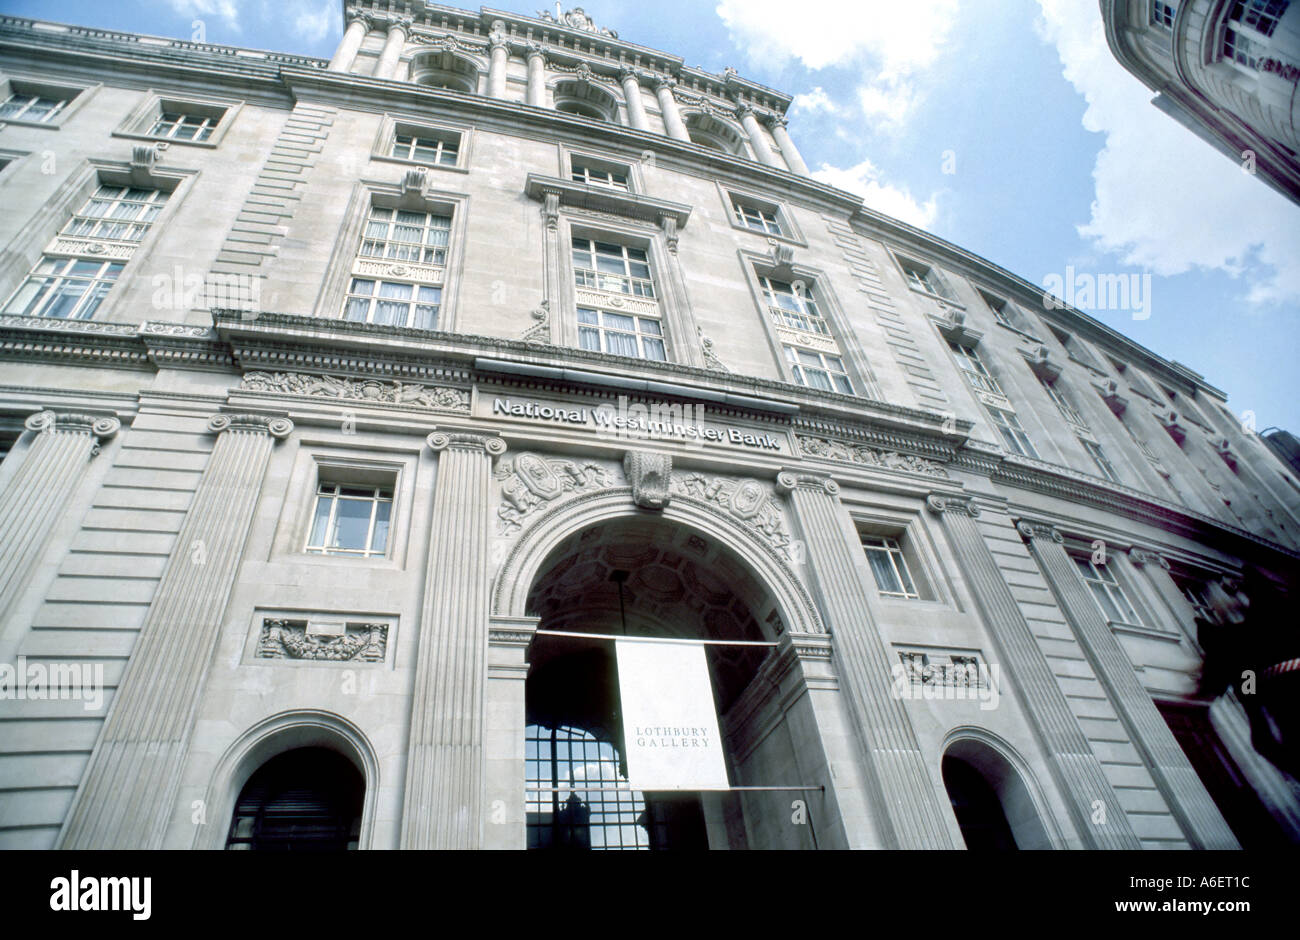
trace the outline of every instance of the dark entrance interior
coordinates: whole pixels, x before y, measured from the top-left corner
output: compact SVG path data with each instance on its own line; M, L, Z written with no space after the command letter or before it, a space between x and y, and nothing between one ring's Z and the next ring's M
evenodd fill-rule
M322 852L356 849L359 837L364 793L364 779L352 762L337 752L324 748L310 747L291 750L271 758L252 775L243 788L236 803L226 847L232 850Z
M955 814L968 850L1014 851L1018 847L997 793L980 771L963 760L949 754L944 757L942 764L942 775Z

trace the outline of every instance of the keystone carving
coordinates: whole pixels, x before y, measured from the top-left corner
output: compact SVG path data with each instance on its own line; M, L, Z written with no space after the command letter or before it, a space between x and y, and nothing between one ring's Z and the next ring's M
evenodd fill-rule
M633 502L642 509L661 510L666 508L671 498L672 472L672 460L670 455L649 453L641 451L628 451L624 458L624 470L633 492Z

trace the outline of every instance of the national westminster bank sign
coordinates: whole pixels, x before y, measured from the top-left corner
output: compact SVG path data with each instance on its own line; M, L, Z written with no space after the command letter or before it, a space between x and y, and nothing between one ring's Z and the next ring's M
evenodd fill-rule
M706 422L704 404L632 403L627 396L619 396L617 403L605 402L595 406L543 401L535 399L504 396L484 396L479 406L492 418L517 420L535 424L587 429L604 438L667 441L690 447L717 446L772 453L789 453L789 443L783 435L761 432L741 426Z

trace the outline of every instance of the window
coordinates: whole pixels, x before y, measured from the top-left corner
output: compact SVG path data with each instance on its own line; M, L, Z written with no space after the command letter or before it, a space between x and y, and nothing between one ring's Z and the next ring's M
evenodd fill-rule
M969 383L977 390L1003 396L1002 390L987 368L982 359L974 347L964 346L951 341L949 345L956 357L956 361Z
M1225 31L1222 53L1225 59L1236 62L1245 67L1257 71L1259 67L1259 59L1266 53L1263 44L1241 33L1229 25Z
M384 556L386 552L393 499L392 488L379 486L351 486L342 483L322 481L318 486L311 527L305 551L310 554L347 555L362 557Z
M1134 608L1125 595L1117 580L1106 565L1095 565L1089 557L1074 556L1081 578L1092 593L1099 608L1108 622L1135 625L1142 625L1142 621Z
M616 355L660 361L666 361L666 353L661 323L655 318L617 313L582 307L578 307L579 337L581 348Z
M812 289L801 282L797 286L760 275L759 280L770 315L776 325L804 332L830 336L830 328L820 312Z
M786 345L784 348L792 373L799 384L812 388L852 395L854 391L841 357L793 346Z
M118 278L135 246L140 242L165 205L169 195L163 191L101 185L64 226L49 253L43 255L4 307L4 313L69 319L91 319Z
M769 207L761 207L733 197L732 202L735 219L740 226L762 233L779 236L785 235L778 218L777 210Z
M1166 3L1159 0L1151 0L1150 23L1167 31L1172 29L1177 10L1177 3Z
M1174 572L1171 577L1180 592L1192 607L1197 618L1212 623L1219 623L1220 619L1208 599L1208 585L1203 579Z
M979 295L998 323L1013 329L1019 330L1021 328L1013 320L1012 314L1007 301L989 294L981 290Z
M646 251L624 245L600 242L588 238L574 236L572 243L576 286L652 299L655 295Z
M993 423L999 432L1008 449L1016 454L1033 458L1039 458L1036 450L1032 444L1014 412L986 404L986 409Z
M1114 483L1120 483L1118 475L1099 444L1084 437L1078 437L1080 443L1093 459L1104 478Z
M1072 335L1049 324L1049 329L1065 349L1069 358L1100 374L1104 374L1101 364L1083 342Z
M49 123L68 105L68 99L50 97L39 94L29 94L15 90L0 106L0 121L23 121L39 123Z
M624 191L630 191L628 172L626 168L616 169L596 166L574 158L572 165L571 177L576 182Z
M863 535L862 544L881 596L902 599L919 599L920 595L911 576L899 541L895 538Z
M148 132L148 135L179 140L191 140L201 142L208 140L221 117L194 115L175 112L163 112Z
M346 302L345 319L354 322L363 322L436 331L442 298L442 287L428 286L355 277L351 280Z
M1228 19L1251 29L1265 37L1272 37L1277 25L1289 6L1290 0L1235 0Z
M391 156L395 158L433 165L454 166L458 164L460 149L460 136L449 134L444 137L399 133L395 135Z
M1082 416L1055 382L1050 382L1040 376L1040 382L1058 409L1068 422L1080 429L1087 429L1088 425Z
M445 265L451 222L451 217L424 212L405 211L372 206L360 250L360 257L413 262L431 265Z
M906 279L911 287L917 290L942 297L947 300L954 300L943 279L931 266L906 259L900 259L900 265Z

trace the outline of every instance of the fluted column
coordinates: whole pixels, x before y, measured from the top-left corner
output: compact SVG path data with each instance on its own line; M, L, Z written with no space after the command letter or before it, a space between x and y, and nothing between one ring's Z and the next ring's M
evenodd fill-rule
M340 43L328 66L328 71L347 72L352 68L361 45L364 40L369 28L369 21L366 15L354 10L350 12L347 27Z
M656 92L667 134L672 138L681 141L689 141L690 137L681 115L679 107L673 92L676 82L673 78L659 78L656 83Z
M488 81L488 96L495 99L505 99L506 95L509 48L508 41L503 31L497 33L497 29L504 30L504 24L496 23L490 38L490 57Z
M642 97L640 78L637 72L633 69L623 69L620 73L620 80L623 88L630 124L634 129L645 131L649 129L649 124Z
M1193 847L1208 849L1236 849L1240 846L1146 689L1142 686L1132 664L1079 575L1078 567L1065 549L1063 536L1050 526L1023 521L1018 526L1083 649L1137 749Z
M538 107L544 107L546 103L545 72L546 57L543 49L538 44L530 44L526 52L528 73L527 82L527 104Z
M21 464L0 496L0 633L9 609L22 593L22 588L39 559L46 536L84 474L87 462L99 452L99 442L110 439L121 428L118 418L43 411L27 417L25 427L35 434Z
M240 414L220 414L210 419L208 428L218 436L146 616L127 668L61 833L59 847L78 849L143 849L161 847L174 805L206 674L238 568L274 440L286 438L294 427L288 419Z
M748 136L757 159L766 166L784 170L785 167L773 151L767 140L753 107L746 105L741 105L736 112Z
M1087 847L1110 849L1140 849L1140 844L1099 761L1071 709L1042 650L976 524L981 510L969 500L933 495L927 501L928 509L938 517L993 642L1005 677L1019 693L1021 704L1047 755L1060 792ZM1098 800L1106 811L1104 824L1093 821Z
M811 175L807 165L788 132L788 123L785 118L773 115L768 123L773 136L790 171L799 175L807 177Z
M439 456L415 676L400 847L422 849L476 849L482 846L484 769L484 707L489 625L489 580L488 547L492 460L506 451L506 443L496 436L461 432L431 433L427 443Z
M374 73L375 77L380 78L391 79L395 77L400 60L407 38L407 30L412 26L412 21L408 18L397 18L388 21L386 40Z
M895 848L922 849L954 848L945 815L903 703L892 693L893 662L871 618L867 588L857 556L859 543L852 521L838 499L839 485L822 475L783 471L777 478L777 489L788 496L807 548L807 556L820 601L834 639L836 659L876 789L882 815L881 830Z

